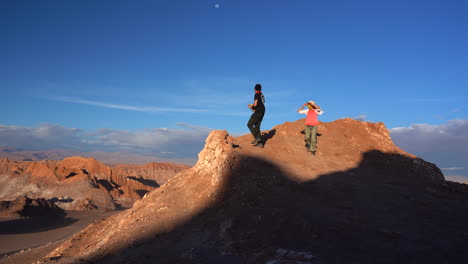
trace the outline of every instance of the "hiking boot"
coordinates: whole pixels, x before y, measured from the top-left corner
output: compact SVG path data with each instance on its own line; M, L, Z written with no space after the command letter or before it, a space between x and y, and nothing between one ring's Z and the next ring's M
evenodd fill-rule
M254 139L251 143L253 145L259 144L258 143L262 140L259 138Z
M310 151L314 157L315 155L316 157L316 151Z
M258 142L256 145L252 145L255 147L264 148L264 144L262 142Z

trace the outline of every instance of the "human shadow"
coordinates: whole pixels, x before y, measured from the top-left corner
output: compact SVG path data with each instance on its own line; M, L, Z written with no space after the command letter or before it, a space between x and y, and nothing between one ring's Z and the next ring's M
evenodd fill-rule
M454 192L441 177L440 170L428 163L401 155L371 151L363 154L362 160L355 168L321 175L317 179L296 183L294 175L265 159L249 156L242 156L232 163L232 169L217 202L168 233L156 233L144 240L136 241L129 247L121 251L83 261L82 263L191 263L290 263L414 263L468 263L468 236L461 234L462 230L467 230L466 220L468 216L468 189ZM297 252L312 253L312 259L307 259Z
M273 130L268 131L268 133L261 134L263 135L261 136L263 144L266 145L267 141L274 137L276 133L276 129L271 129Z

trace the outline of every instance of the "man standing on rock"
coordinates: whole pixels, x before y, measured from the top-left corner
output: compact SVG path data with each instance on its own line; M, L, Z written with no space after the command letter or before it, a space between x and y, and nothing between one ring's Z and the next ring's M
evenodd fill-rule
M307 102L298 109L298 113L307 115L306 116L305 139L307 151L312 153L312 155L316 156L316 145L317 141L316 138L318 123L318 115L324 114L320 107L316 105L314 101ZM307 106L307 109L302 109Z
M254 102L253 104L249 104L248 107L254 112L251 116L247 124L247 125L251 132L255 139L250 143L257 147L263 148L264 146L261 136L260 127L262 121L265 113L265 105L264 107L265 100L264 96L261 91L261 84L256 84L254 90L255 91Z

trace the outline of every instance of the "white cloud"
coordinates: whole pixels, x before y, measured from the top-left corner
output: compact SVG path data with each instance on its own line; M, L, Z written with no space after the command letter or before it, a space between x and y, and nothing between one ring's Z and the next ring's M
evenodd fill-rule
M468 183L468 176L458 175L448 175L444 177L446 178L446 180L462 183Z
M366 121L367 120L367 116L365 115L360 115L353 118L354 119L360 121Z
M233 107L234 104L238 105L245 101L245 105L248 100L240 99L229 94L221 96L211 95L205 94L207 95L185 96L167 96L168 100L166 101L184 102L184 107L177 108L165 107L156 107L136 106L116 104L68 97L58 96L49 97L49 99L65 102L88 105L106 108L116 109L149 113L192 113L228 116L236 116L240 117L249 115L247 111L239 111L240 107ZM206 108L197 108L201 106Z
M56 148L64 148L85 151L114 151L127 150L137 153L145 153L157 155L170 155L174 157L194 157L203 147L205 140L211 129L183 123L179 123L180 129L159 128L149 129L134 132L122 130L108 129L106 128L97 130L93 132L85 132L81 129L64 127L54 124L42 124L37 127L28 127L8 126L0 125L0 146L7 146L33 150L46 150Z
M416 124L406 127L399 127L390 129L391 136L396 145L409 152L419 156L429 161L433 162L440 167L446 168L446 171L457 170L459 175L468 175L468 120L462 120L459 119L447 121L446 123L437 125L423 124Z
M445 151L455 151L468 154L468 149L465 148L468 146L468 120L451 120L446 123L440 125L418 124L414 124L408 127L401 127L393 128L390 130L392 137L395 141L397 143L409 148L408 150L415 150L424 152Z
M55 96L50 99L66 102L80 104L91 105L100 107L116 109L134 111L151 113L170 112L194 113L209 112L207 109L203 109L187 108L183 107L179 108L157 107L135 106L116 104L109 103L89 100L85 100L77 98L66 97L60 96Z
M449 171L458 170L462 170L466 168L463 167L451 167L447 168L441 168L441 170Z
M205 138L212 129L181 123L183 124L177 124L183 128L181 129L174 129L162 128L148 129L141 131L133 132L121 130L116 130L108 129L104 131L102 130L94 135L95 141L93 144L99 144L105 146L117 146L135 150L146 151L154 151L168 153L172 152L177 153L195 153L201 150L203 146Z
M76 144L79 136L83 131L77 128L68 128L53 124L44 123L37 127L31 127L9 126L0 125L0 146L11 146L29 149L36 149L46 145L50 148L56 148L60 146L68 146L71 144Z

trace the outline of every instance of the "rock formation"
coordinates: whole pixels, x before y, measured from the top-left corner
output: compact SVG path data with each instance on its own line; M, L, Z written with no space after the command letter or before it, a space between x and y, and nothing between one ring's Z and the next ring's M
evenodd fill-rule
M384 125L345 119L327 123L320 122L317 157L305 151L302 131L305 120L280 125L262 135L267 140L264 149L250 146L251 135L233 138L225 131L214 131L210 134L195 166L174 176L164 185L152 191L126 211L94 223L68 240L41 260L42 263L351 263L466 263L468 259L468 228L466 224L468 196L467 185L446 182L440 170L434 165L405 152L394 145Z
M62 211L59 207L56 206L53 202L43 199L31 199L25 196L16 198L14 201L6 201L0 202L0 217L8 218L23 217L35 217L43 215L48 215L50 216Z
M118 205L129 207L146 193L158 187L180 171L188 168L189 166L166 163L152 163L144 165L120 165L111 168L92 158L71 157L60 161L37 161L33 162L23 161L13 161L6 159L0 159L0 201L11 201L24 195L34 199L46 199L54 202L64 210L115 210Z

